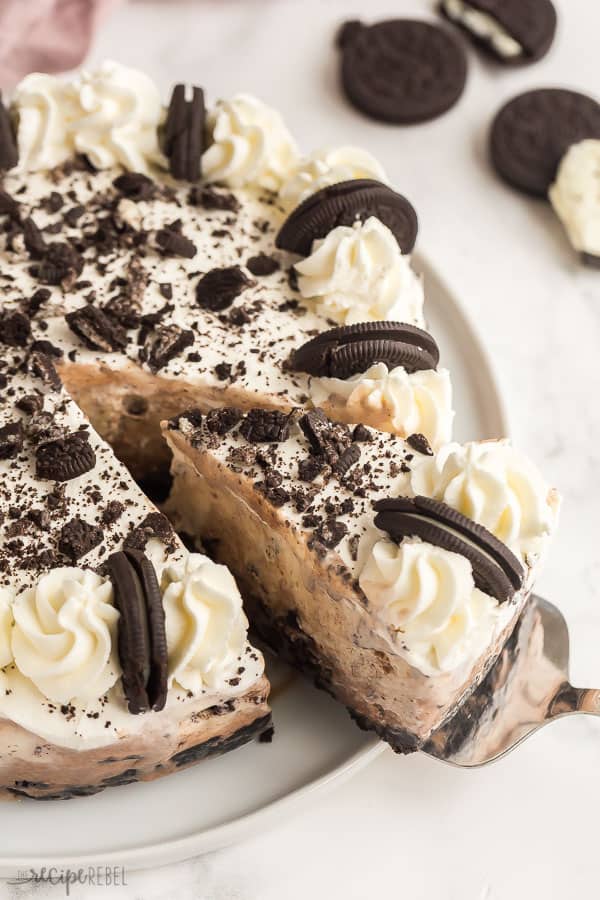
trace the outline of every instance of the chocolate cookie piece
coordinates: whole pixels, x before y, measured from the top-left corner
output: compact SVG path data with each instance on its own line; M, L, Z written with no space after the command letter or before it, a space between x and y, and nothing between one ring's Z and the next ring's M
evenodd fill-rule
M562 89L540 89L523 93L505 104L496 115L491 128L489 143L492 162L500 177L517 189L536 196L546 197L548 190L554 179L560 162L570 145L588 138L600 139L600 104L592 98L574 91Z
M10 115L3 102L1 91L0 94L0 171L6 171L12 169L18 163L18 150Z
M93 469L96 463L96 456L86 432L78 431L53 440L49 440L39 444L36 450L36 475L37 479L63 482L71 480Z
M66 314L65 319L68 326L82 341L89 349L104 352L123 350L127 344L127 335L125 329L113 318L97 307L91 305L87 305Z
M501 602L508 600L522 587L524 576L523 567L515 555L487 529L446 504L426 497L418 496L414 498L402 497L378 501L375 505L375 525L388 533L395 542L400 543L406 537L419 537L424 541L465 557L472 565L475 585Z
M15 422L11 422L0 428L0 460L6 460L14 458L22 451L24 442L24 436L22 424L19 420Z
M408 200L383 183L370 179L356 179L330 185L311 195L298 206L285 221L276 238L276 247L304 256L310 255L313 241L324 237L338 225L350 226L357 221L365 222L371 216L376 217L391 230L402 252L406 254L411 252L415 244L418 228L417 214Z
M88 554L92 549L100 544L103 539L103 533L102 529L78 517L74 517L61 528L58 544L58 550L74 564Z
M169 169L174 178L191 182L198 181L201 176L201 160L204 147L205 115L204 93L201 88L193 86L191 90L191 99L186 100L186 85L177 83L172 93L165 125L164 142L164 150L169 162Z
M253 283L238 265L214 268L201 277L196 288L196 300L200 306L214 312L221 311L229 307L242 292Z
M365 371L372 365L378 362L386 363L389 369L401 365L409 372L436 368L439 361L439 350L433 337L424 330L407 324L386 321L359 323L353 325L336 327L313 338L293 353L290 362L291 368L316 376L331 377L344 379Z
M173 323L168 325L158 325L146 337L141 355L142 360L146 362L151 371L155 374L171 360L182 353L186 349L194 344L194 332L190 329L184 329Z
M535 62L543 57L548 51L556 33L557 15L551 0L465 0L441 0L439 7L441 14L468 35L472 42L487 54L506 65L515 65ZM499 33L503 32L519 46L521 52L515 52L515 47L507 47L507 43L500 37L492 37L490 33L495 22L499 28ZM486 20L478 27L469 16L472 12L475 16L481 14L489 19L490 29L486 28Z
M436 118L454 105L462 94L466 82L467 66L465 54L459 42L444 29L424 21L408 19L384 20L368 27L359 22L346 23L338 34L338 45L342 50L341 78L343 89L350 102L369 117L386 122L398 124L413 124Z

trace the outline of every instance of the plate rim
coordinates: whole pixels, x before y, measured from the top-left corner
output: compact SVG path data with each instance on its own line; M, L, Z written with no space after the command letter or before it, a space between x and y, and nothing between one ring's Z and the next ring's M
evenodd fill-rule
M104 853L32 855L3 857L0 850L0 878L10 878L17 870L39 869L52 866L67 869L110 865L121 866L132 871L181 861L229 846L242 840L250 834L271 828L279 821L299 809L314 796L343 783L382 754L391 750L375 736L365 735L364 743L348 757L325 772L283 795L247 813L217 825L194 831L182 837L159 842L155 841L122 850L115 850ZM420 251L413 256L415 268L423 274L426 283L435 283L438 292L446 297L450 304L449 316L461 329L470 345L470 354L479 360L479 389L490 403L490 419L496 419L498 437L510 437L510 420L494 362L465 303L431 261L427 254Z

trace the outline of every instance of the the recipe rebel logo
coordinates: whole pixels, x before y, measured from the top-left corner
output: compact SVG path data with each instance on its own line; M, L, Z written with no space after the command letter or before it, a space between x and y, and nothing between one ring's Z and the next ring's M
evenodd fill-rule
M123 867L115 866L96 866L76 868L44 867L36 869L19 870L13 878L7 879L7 883L11 885L41 885L64 886L65 896L69 897L73 888L81 886L118 888L127 886L127 873Z

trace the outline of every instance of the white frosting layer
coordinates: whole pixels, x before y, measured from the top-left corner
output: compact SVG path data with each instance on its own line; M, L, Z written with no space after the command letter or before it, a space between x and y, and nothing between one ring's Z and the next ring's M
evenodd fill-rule
M443 0L444 10L450 18L462 25L470 31L477 37L486 41L497 51L500 56L507 58L514 58L523 54L523 48L494 17L473 7L462 0Z
M434 450L451 439L452 425L454 414L452 407L452 390L449 372L445 369L420 371L410 374L402 367L396 367L390 371L385 363L376 363L365 372L344 380L336 378L312 378L310 382L310 394L315 406L325 406L338 409L343 407L349 421L358 422L405 437L419 432L426 436Z
M0 588L0 669L10 664L13 659L12 644L11 646L13 618L11 605L14 599L14 591L8 588Z
M162 585L169 653L169 680L197 695L206 687L215 688L224 686L225 679L234 675L246 641L248 623L242 608L242 600L234 578L226 567L215 563L201 554L190 554L184 562L169 566L163 572Z
M159 162L161 158L157 130L164 116L159 92L147 74L108 60L95 71L82 73L72 81L64 82L52 76L36 73L27 76L16 88L13 101L18 113L19 169L24 170L48 169L64 161L76 152L85 154L97 169L121 165L130 170L145 172L149 162Z
M319 313L344 324L373 320L394 320L423 326L423 304L424 298L422 281L411 268L409 257L402 254L393 233L379 220L371 216L365 223L356 222L353 226L337 226L324 239L314 241L311 255L295 265L300 293L305 299L309 300Z
M513 552L531 564L539 557L556 525L559 503L557 494L550 489L533 463L514 449L508 439L460 445L456 443L447 444L433 457L414 458L411 476L411 487L415 495L422 495L441 500L485 527L508 546Z
M291 175L282 185L279 196L286 209L291 210L312 194L332 184L353 179L374 179L387 184L388 179L382 166L369 152L357 147L345 145L337 148L324 148L316 151L300 162Z
M55 569L41 577L37 587L23 592L13 603L14 625L12 639L12 648L16 665L22 674L29 677L43 695L56 703L69 703L75 698L86 701L100 698L114 685L120 673L117 652L116 632L119 615L113 604L113 591L111 582L88 570L64 567Z
M475 587L471 566L466 558L415 539L406 539L400 546L386 539L376 543L358 581L373 610L399 652L414 666L428 676L435 676L473 661L492 640L498 621L498 602Z
M251 95L238 94L228 101L219 101L208 117L208 126L212 143L202 156L202 169L205 180L223 182L235 188L252 183L276 192L298 162L298 151L294 140L286 127L280 114Z
M588 139L571 146L563 158L559 167L556 179L548 192L553 208L563 224L572 245L577 251L600 257L600 140Z

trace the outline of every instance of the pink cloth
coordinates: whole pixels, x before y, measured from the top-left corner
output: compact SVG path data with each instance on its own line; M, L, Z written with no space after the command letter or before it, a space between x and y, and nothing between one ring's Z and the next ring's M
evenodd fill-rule
M11 88L26 74L33 71L58 72L77 67L86 56L95 30L102 19L121 0L0 0L0 88Z

